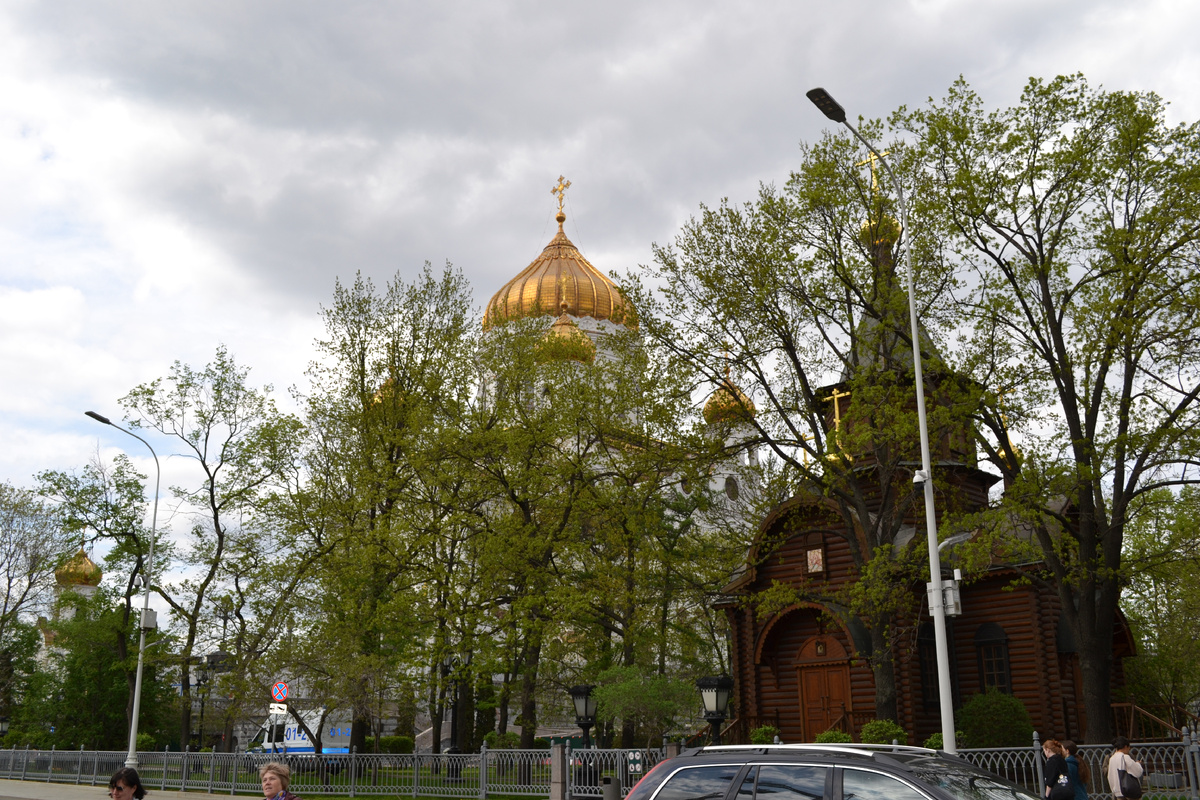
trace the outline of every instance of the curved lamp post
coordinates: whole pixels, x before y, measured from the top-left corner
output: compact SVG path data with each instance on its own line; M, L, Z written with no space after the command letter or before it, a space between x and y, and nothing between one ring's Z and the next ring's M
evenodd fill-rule
M822 88L814 88L805 94L830 120L844 125L879 161L890 178L898 199L902 229L905 235L904 255L907 283L914 371L922 463L922 468L914 476L914 484L923 487L924 494L931 579L928 588L930 612L934 625L940 705L944 750L950 753L956 753L955 730L950 678L948 642L945 618L945 608L938 547L930 448L924 392L919 329L915 302L914 281L906 200L901 183L882 154L848 122L845 110Z
M732 678L726 675L716 677L705 677L697 680L696 685L700 691L704 709L704 718L711 726L711 745L721 745L721 726L727 717L728 706L734 683Z
M128 745L127 757L125 763L126 767L137 768L138 760L136 745L140 707L146 639L146 630L156 628L155 614L149 608L150 590L150 577L152 573L161 469L155 451L146 440L126 429L115 424L108 418L93 411L86 411L86 415L103 424L108 425L140 441L150 450L156 465L156 484L153 508L150 546L146 566L142 578L145 589L140 624L140 640Z
M576 713L576 724L580 726L583 732L583 749L590 749L591 744L589 732L591 727L595 724L595 719L597 708L597 701L592 697L593 685L579 685L572 687L568 690L572 698Z

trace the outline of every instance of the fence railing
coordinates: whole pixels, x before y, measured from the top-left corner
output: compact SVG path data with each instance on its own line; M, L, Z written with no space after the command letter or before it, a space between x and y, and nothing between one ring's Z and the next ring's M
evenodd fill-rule
M1133 745L1131 755L1143 765L1143 786L1157 797L1200 799L1200 752L1188 729L1183 728L1181 741L1138 742ZM962 749L958 755L1027 789L1042 797L1044 756L1036 732L1031 747ZM1107 800L1112 798L1105 768L1113 748L1106 745L1080 745L1078 757L1086 762L1092 778L1087 788L1089 798Z
M546 750L487 750L472 754L299 754L183 752L139 752L139 771L146 788L202 791L219 794L261 794L258 768L268 761L286 761L292 769L291 790L300 795L432 797L486 800L487 796L551 797L552 758L562 758L560 779L567 798L598 798L604 796L604 783L614 784L623 798L644 774L667 756L664 749L571 750L569 746ZM101 786L125 763L125 751L12 749L0 751L0 778ZM1136 742L1131 753L1144 767L1143 786L1157 798L1200 800L1200 748L1185 727L1182 741ZM962 749L960 756L1041 796L1044 758L1036 733L1030 747ZM1101 745L1080 745L1079 756L1087 762L1092 778L1087 792L1093 800L1111 800L1104 766L1112 747Z
M290 790L299 795L397 796L484 799L490 796L550 797L552 750L490 750L483 748L479 754L360 754L164 752L140 752L138 770L144 785L149 789L202 791L220 794L262 794L258 768L269 761L287 762L292 772ZM124 765L127 754L122 751L12 749L0 751L0 778L86 785L107 785L110 776ZM605 777L619 786L623 797L644 773L664 757L662 750L584 750L573 753L565 747L567 796L601 796Z

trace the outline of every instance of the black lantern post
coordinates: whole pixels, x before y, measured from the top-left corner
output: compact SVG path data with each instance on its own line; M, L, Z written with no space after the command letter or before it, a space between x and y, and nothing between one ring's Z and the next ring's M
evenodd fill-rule
M580 726L583 732L583 749L589 749L591 745L589 733L590 729L595 723L595 718L597 706L596 701L592 696L593 685L578 685L569 689L576 711L576 724Z
M707 677L699 679L696 685L700 691L704 709L704 717L711 727L711 745L721 745L720 733L722 724L727 717L728 706L733 687L733 679L726 675L716 677Z

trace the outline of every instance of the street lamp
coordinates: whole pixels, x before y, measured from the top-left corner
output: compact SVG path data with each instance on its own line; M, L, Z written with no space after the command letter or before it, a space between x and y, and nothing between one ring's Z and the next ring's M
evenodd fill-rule
M595 699L592 695L593 685L579 685L572 687L568 690L574 703L576 714L576 724L580 726L583 732L583 749L589 749L591 745L589 733L590 729L595 723L597 704Z
M696 685L700 691L704 709L704 717L711 727L711 745L721 745L721 725L727 717L728 706L734 683L732 678L726 675L718 677L706 677L698 679Z
M156 628L156 620L154 612L149 609L150 589L150 578L152 573L161 470L157 456L154 450L146 440L126 429L116 425L108 418L94 411L86 411L86 415L104 424L112 427L142 442L151 452L156 464L156 482L152 518L152 527L149 551L145 569L142 576L142 582L145 589L140 624L140 641L127 755L125 766L136 769L138 765L136 745L140 707L146 639L146 630Z
M814 88L806 94L829 120L843 124L879 161L890 178L897 195L904 235L904 255L909 303L911 335L922 463L922 468L914 476L914 484L923 488L924 494L931 579L928 589L930 611L934 624L940 706L944 749L951 754L957 752L950 680L948 641L945 618L945 606L939 559L930 448L924 392L919 328L915 303L914 276L911 259L911 236L907 215L907 206L901 183L882 154L848 122L845 110L822 88Z

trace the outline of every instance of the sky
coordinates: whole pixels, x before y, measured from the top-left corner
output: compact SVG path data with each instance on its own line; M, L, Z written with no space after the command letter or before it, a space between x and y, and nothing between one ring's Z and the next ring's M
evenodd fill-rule
M0 4L0 360L0 480L30 487L41 469L69 470L123 451L152 476L152 463L142 445L83 416L88 408L119 419L118 399L139 384L164 375L175 360L201 368L222 344L288 407L287 387L304 387L323 304L359 271L381 287L395 274L414 277L425 262L458 266L472 283L478 307L536 256L555 231L552 189L560 174L569 179L566 232L600 270L623 272L650 261L652 243L668 243L699 205L752 199L760 183L782 182L799 160L799 142L815 140L830 123L803 96L814 85L827 88L853 116L876 117L941 96L961 74L992 108L1013 104L1028 79L1080 71L1109 90L1155 90L1169 101L1171 122L1200 119L1199 4L1181 1L946 0L728 3L698 0L651 2L308 2L6 0ZM163 486L189 481L191 467L164 437L151 438L163 459Z

